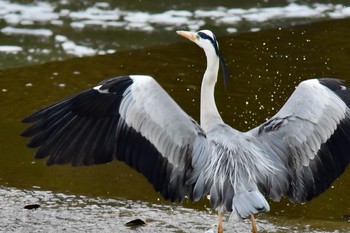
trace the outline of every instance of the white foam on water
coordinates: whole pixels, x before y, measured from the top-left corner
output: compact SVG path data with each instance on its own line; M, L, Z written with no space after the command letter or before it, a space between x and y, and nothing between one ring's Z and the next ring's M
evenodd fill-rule
M3 34L12 35L25 35L40 36L49 37L53 35L53 33L51 30L45 29L36 29L24 28L20 28L8 26L3 28L2 27L1 31Z
M120 14L118 9L114 10L103 10L95 7L91 7L83 11L74 12L70 12L69 15L70 18L74 20L80 20L84 19L95 20L107 21L112 20L114 21L119 19L119 14Z
M22 51L23 49L23 48L19 46L15 46L7 45L8 46L2 45L4 46L0 46L0 52L5 53L17 53Z
M43 1L30 5L30 7L24 4L14 3L7 1L0 1L0 18L4 18L7 23L12 24L17 24L23 21L29 20L27 21L45 22L59 18L59 14L56 13L53 6Z
M198 10L194 11L194 16L197 18L205 18L216 19L224 17L228 13L225 11L220 11L217 9L213 10Z
M217 22L225 24L233 24L241 21L243 19L239 16L234 15L227 17L223 17L217 20Z
M95 198L82 195L75 195L36 190L21 190L14 188L0 187L0 199L2 206L0 226L1 232L134 232L155 233L170 232L168 233L185 232L204 232L209 233L216 232L216 215L207 210L203 211L182 207L178 205L166 205L121 199L104 198L102 197ZM236 223L225 219L225 229L229 231L234 230L238 232L248 232L251 227L249 221ZM283 227L275 226L266 220L258 218L258 226L270 232L286 231L290 230ZM137 229L129 228L124 224L137 218L143 219L147 221L146 225ZM32 206L37 204L37 209L24 209ZM62 84L61 88L65 88Z
M62 42L60 43L67 41L68 40L66 36L61 35L57 35L56 34L55 39L57 42Z
M235 28L227 28L227 32L230 33L236 33L237 31L237 29Z
M171 25L175 26L184 25L188 24L190 19L186 16L181 16L175 15L170 12L166 12L162 13L156 14L151 15L150 20L151 23L153 23L161 25Z
M191 28L199 28L195 25L203 25L202 21L207 19L214 20L216 25L224 24L230 26L238 24L242 21L246 21L262 23L270 20L292 18L308 18L319 17L338 18L350 16L350 8L339 4L326 4L318 3L311 5L304 5L291 2L288 5L279 7L265 7L244 9L240 8L231 9L224 7L218 7L211 9L200 9L192 11L186 10L170 10L162 12L153 13L138 11L127 11L117 8L111 9L110 4L106 2L98 2L94 5L83 10L73 11L66 9L62 9L58 12L55 11L55 6L45 2L37 2L29 7L25 4L13 3L3 0L0 4L0 18L4 19L8 24L15 25L31 25L35 22L51 22L56 25L62 25L65 20L69 19L71 27L77 29L81 29L87 26L108 27L121 27L125 26L125 30L143 30L147 31L154 30L158 27L166 27L167 31L170 27L176 28L180 26Z
M2 204L0 214L0 226L1 232L50 232L113 232L174 233L178 232L199 233L212 233L217 232L217 215L207 207L202 210L183 207L177 204L162 204L155 201L148 202L106 197L91 197L83 195L67 194L41 190L37 185L29 190L0 186L0 200ZM291 218L280 216L271 218L267 213L257 218L258 230L264 232L332 233L337 232L348 232L348 223L337 220L313 220L309 218ZM235 222L224 213L223 222L226 232L251 232L250 220ZM125 223L139 218L145 220L147 224L134 229L126 227ZM38 209L24 209L36 205ZM64 88L65 84L61 82L61 87ZM7 89L2 89L1 92L7 92Z
M145 12L130 12L125 14L124 19L126 22L135 23L147 23L150 19L150 14Z
M80 44L86 41L75 41L62 34L65 30L60 29L68 26L71 30L79 32L86 29L99 30L103 31L114 30L150 32L162 31L172 31L180 29L196 31L202 29L208 25L215 25L215 27L221 27L228 33L238 33L250 26L250 31L257 31L269 27L280 27L281 21L288 22L292 25L298 23L313 22L320 19L334 19L350 17L350 6L336 3L298 3L291 1L284 6L239 8L230 8L221 6L201 8L194 10L186 10L182 9L151 12L136 10L127 10L117 7L113 7L107 2L97 2L83 9L72 10L66 8L71 2L67 0L52 3L41 0L35 1L30 4L15 3L8 0L0 0L0 21L5 21L5 26L0 29L0 33L12 36L36 36L40 41L40 37L54 37L54 47L62 49L65 54L76 56L86 56L98 54L106 54L112 47L101 49L99 44L90 43L89 38L85 39L91 48ZM29 48L16 47L3 47L0 52L15 53L25 52ZM37 50L42 54L52 52L47 50Z
M70 54L81 57L84 56L89 56L94 55L98 52L96 50L85 46L78 45L72 41L67 40L62 43L62 47L67 54Z
M339 8L335 11L331 12L329 12L329 16L332 18L340 18L349 17L350 15L350 7L337 7Z
M5 0L0 2L0 19L4 19L9 25L31 25L35 22L48 22L57 25L63 25L63 22L69 21L72 28L79 29L93 25L101 28L110 27L125 27L126 30L142 30L146 31L155 30L159 27L168 30L171 28L185 27L190 28L198 28L198 25L203 25L203 20L213 20L215 25L226 25L230 28L244 21L259 23L264 23L270 20L283 19L308 18L340 18L350 16L350 7L339 4L324 3L307 4L299 4L292 2L285 6L271 7L255 7L246 9L238 8L217 7L210 9L198 9L193 11L185 10L171 10L154 13L138 11L128 11L117 8L111 9L110 4L106 2L98 2L94 5L82 10L75 11L66 9L62 9L57 13L55 5L45 2L39 2L29 5L14 3Z

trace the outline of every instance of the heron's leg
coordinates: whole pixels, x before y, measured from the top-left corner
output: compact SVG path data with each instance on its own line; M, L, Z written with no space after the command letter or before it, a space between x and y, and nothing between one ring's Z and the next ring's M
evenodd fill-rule
M251 215L252 229L252 233L257 233L257 229L256 222L254 215Z
M218 211L218 233L223 233L222 218L222 212L220 211Z

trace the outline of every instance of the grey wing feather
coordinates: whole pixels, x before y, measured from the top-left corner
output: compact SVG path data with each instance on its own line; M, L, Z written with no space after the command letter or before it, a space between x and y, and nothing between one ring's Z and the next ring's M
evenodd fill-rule
M274 200L279 200L282 195L287 195L290 200L298 202L305 202L317 196L328 188L333 181L342 174L350 161L350 90L344 86L342 81L334 79L316 79L304 81L300 84L279 112L269 120L255 129L246 133L255 137L256 141L263 153L268 154L276 167L276 172L264 178L260 183L260 188Z
M199 125L184 112L159 85L154 79L148 76L126 76L109 79L104 81L94 88L87 90L45 108L24 119L26 123L35 123L21 134L24 136L33 137L28 144L29 147L39 147L35 157L40 158L48 157L47 164L59 164L70 163L74 165L89 165L109 162L116 159L126 162L130 166L143 174L166 199L181 200L187 195L191 195L201 169L207 158L207 143L205 135ZM198 191L196 195L202 196L205 194Z

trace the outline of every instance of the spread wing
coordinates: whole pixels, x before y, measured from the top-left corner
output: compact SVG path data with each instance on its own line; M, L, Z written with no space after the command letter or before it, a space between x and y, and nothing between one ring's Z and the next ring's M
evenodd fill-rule
M342 81L334 79L315 79L305 81L301 83L278 113L265 123L247 133L255 137L256 142L262 150L262 152L268 154L278 171L265 178L260 185L264 192L275 200L279 200L282 195L287 195L290 200L298 202L305 202L317 196L328 188L334 180L342 174L350 161L350 89L346 88Z
M32 139L28 143L28 147L39 147L35 155L36 159L47 157L47 165L70 163L75 166L106 163L116 159L126 162L130 166L145 175L148 180L166 199L181 200L187 195L192 195L193 190L201 169L207 158L207 143L205 135L199 125L183 111L152 77L134 75L114 78L103 81L100 85L58 102L42 109L22 120L26 123L35 123L21 134Z

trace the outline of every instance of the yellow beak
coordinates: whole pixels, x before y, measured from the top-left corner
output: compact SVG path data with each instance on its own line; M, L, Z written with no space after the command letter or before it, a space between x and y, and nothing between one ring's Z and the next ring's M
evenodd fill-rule
M194 42L196 39L197 41L197 36L195 32L183 31L176 31L177 34L190 40Z

